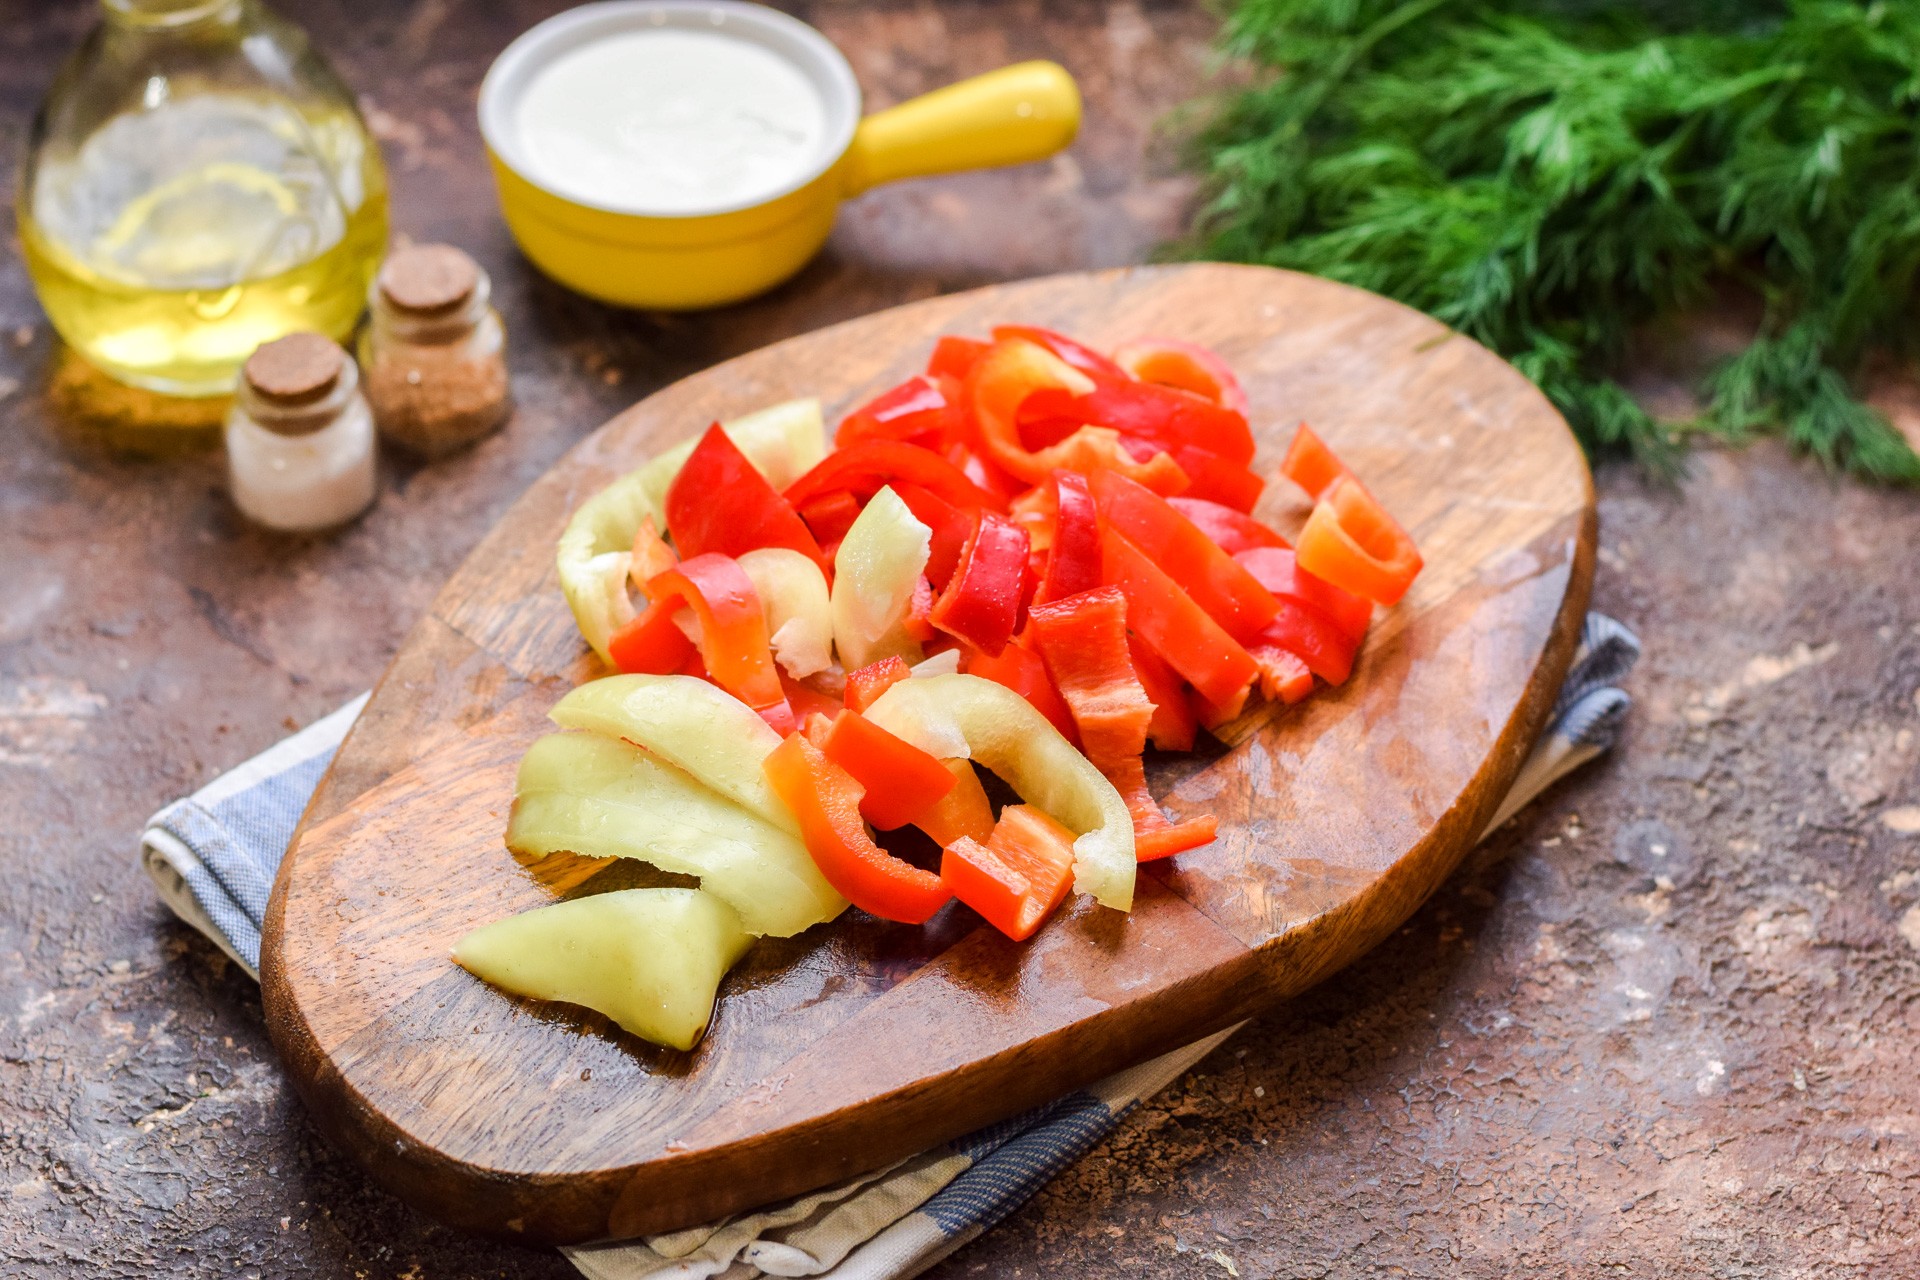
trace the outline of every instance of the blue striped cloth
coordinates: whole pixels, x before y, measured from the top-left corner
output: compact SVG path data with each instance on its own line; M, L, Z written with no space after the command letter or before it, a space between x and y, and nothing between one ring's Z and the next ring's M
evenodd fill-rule
M723 1221L636 1242L568 1249L567 1256L589 1280L747 1280L762 1276L829 1276L841 1280L893 1280L918 1274L1004 1219L1044 1184L1099 1143L1134 1106L1166 1087L1234 1033L1236 1027L1109 1077L1046 1106L848 1182ZM366 699L364 695L152 817L143 836L142 861L165 904L257 977L261 926L273 878L307 800ZM1610 747L1631 702L1618 685L1640 656L1639 642L1627 627L1592 613L1548 730L1527 760L1487 831L1498 827L1553 782Z

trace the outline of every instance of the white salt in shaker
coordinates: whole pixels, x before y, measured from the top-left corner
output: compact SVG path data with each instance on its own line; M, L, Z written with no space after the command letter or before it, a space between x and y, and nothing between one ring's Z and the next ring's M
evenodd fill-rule
M376 495L375 443L372 415L360 391L357 366L339 345L315 333L295 333L259 347L244 365L225 429L231 491L238 507L247 517L269 528L294 532L326 529L347 522L366 510Z

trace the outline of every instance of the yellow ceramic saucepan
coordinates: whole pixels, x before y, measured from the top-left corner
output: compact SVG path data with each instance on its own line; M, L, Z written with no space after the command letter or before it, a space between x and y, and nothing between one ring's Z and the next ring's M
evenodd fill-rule
M1078 129L1081 102L1072 78L1056 63L1028 61L958 83L862 119L860 89L843 54L817 30L777 11L737 0L612 0L565 11L525 32L494 63L480 91L479 116L508 226L521 249L545 274L581 293L619 306L694 310L733 302L766 290L799 270L825 243L841 201L890 180L1040 160L1068 146Z

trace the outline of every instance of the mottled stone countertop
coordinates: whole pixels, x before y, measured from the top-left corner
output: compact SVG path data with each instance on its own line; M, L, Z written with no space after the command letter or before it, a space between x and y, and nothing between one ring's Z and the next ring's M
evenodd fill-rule
M1635 626L1649 650L1631 685L1639 704L1619 750L1520 815L1373 956L1234 1038L999 1229L940 1267L940 1276L1818 1276L1916 1274L1920 1208L1920 498L1839 482L1772 446L1702 454L1680 490L1603 467L1598 605ZM1089 124L1071 153L1040 167L899 185L849 205L827 255L770 298L697 318L618 314L545 284L514 254L498 221L471 114L486 63L549 2L319 0L290 7L362 95L393 172L397 231L465 245L490 269L508 323L521 410L505 434L439 465L390 464L377 510L332 541L276 539L242 525L225 497L217 451L100 425L139 414L65 359L32 298L16 249L0 258L0 1273L29 1277L565 1277L560 1257L468 1239L419 1218L323 1146L277 1071L252 982L161 910L132 860L144 816L369 685L448 572L528 482L609 414L671 379L769 341L896 303L989 281L1139 260L1179 227L1193 196L1158 122L1207 80L1212 19L1197 5L1018 0L795 5L846 49L874 107L1020 57L1057 57L1082 80ZM0 138L10 185L34 100L92 18L89 3L0 3Z

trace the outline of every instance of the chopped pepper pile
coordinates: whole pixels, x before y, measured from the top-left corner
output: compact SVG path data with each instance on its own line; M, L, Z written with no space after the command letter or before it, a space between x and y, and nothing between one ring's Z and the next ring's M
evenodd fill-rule
M817 404L796 401L708 431L583 504L561 542L560 577L584 636L620 677L664 680L620 695L664 709L700 686L734 706L728 723L756 725L751 752L715 747L709 760L666 760L699 787L719 784L800 839L825 886L776 915L786 932L808 913L830 919L843 899L878 917L919 925L956 898L1013 940L1029 938L1075 887L1110 908L1131 906L1135 865L1197 849L1216 838L1212 816L1171 822L1149 791L1143 752L1191 750L1199 734L1244 714L1255 699L1288 705L1349 678L1375 608L1399 603L1422 568L1415 542L1311 428L1300 426L1278 468L1313 504L1294 540L1255 514L1269 486L1258 465L1248 398L1223 359L1192 342L1146 338L1105 353L1045 328L1005 325L986 338L942 337L923 371L845 415L828 449ZM890 852L873 834L910 826L940 845L938 866L918 866ZM604 717L588 725L652 756L648 729ZM995 814L974 767L997 773L1021 798ZM737 885L714 885L751 926L770 911ZM630 856L635 840L607 840L605 854Z

